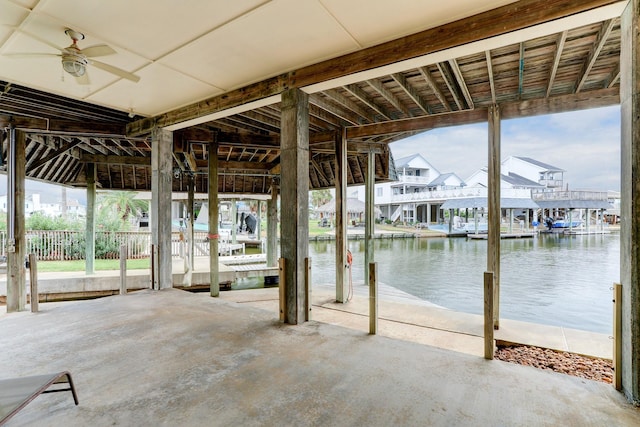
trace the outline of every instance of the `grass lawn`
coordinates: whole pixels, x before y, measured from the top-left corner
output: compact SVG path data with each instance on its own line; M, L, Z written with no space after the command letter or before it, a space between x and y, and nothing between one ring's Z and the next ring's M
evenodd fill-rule
M38 272L62 272L85 271L85 260L73 260L71 261L38 261L37 266ZM95 270L120 270L120 264L118 259L110 260L96 259L94 262ZM127 269L150 269L150 258L145 258L143 259L135 259L127 260Z

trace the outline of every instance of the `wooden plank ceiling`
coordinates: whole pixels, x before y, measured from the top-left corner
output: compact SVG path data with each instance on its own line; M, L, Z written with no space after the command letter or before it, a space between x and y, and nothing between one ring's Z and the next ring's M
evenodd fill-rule
M376 149L376 176L379 181L396 178L388 144L429 128L486 121L486 107L494 103L502 105L503 117L516 117L617 104L619 100L620 21L616 18L498 48L310 94L310 182L313 189L333 187L335 164L334 141L345 127L349 138L348 185L363 184L366 165L366 151ZM98 184L103 189L146 191L151 187L150 155L151 149L150 134L127 138L125 126L141 118L83 102L69 99L0 81L0 128L7 128L11 119L18 128L27 129L27 178L72 186L82 186L85 182L85 165L90 162L96 163ZM276 103L174 132L174 191L186 191L188 179L193 176L197 192L207 192L206 167L210 141L216 139L218 147L220 193L268 193L272 179L279 173L280 104ZM3 130L3 159L6 159L7 133Z

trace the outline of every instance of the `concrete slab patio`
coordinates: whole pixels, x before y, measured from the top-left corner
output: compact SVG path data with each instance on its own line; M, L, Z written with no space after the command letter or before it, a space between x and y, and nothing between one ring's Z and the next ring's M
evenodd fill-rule
M187 426L218 425L373 425L573 425L577 426L640 425L640 411L626 403L625 399L609 385L466 354L399 339L370 335L359 330L313 321L297 326L279 324L277 313L248 305L177 290L147 291L87 301L44 304L40 313L23 312L0 316L2 377L24 376L70 369L79 393L80 405L76 407L66 396L41 395L7 424L11 426L33 425L64 426L148 425ZM363 317L349 314L355 320Z

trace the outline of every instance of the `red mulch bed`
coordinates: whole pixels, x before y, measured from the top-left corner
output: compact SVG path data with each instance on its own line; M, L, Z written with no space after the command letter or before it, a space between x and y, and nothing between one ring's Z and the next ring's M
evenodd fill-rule
M570 353L530 346L520 345L514 345L512 346L500 346L495 353L495 359L557 372L597 381L608 383L612 383L613 379L613 366L611 360L588 357Z

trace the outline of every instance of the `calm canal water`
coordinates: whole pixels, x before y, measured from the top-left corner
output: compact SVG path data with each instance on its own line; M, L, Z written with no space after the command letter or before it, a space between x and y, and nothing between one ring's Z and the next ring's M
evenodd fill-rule
M501 317L511 319L586 330L608 334L612 334L612 283L619 281L619 234L576 236L556 235L540 235L532 239L501 240ZM463 238L424 238L420 239L379 239L375 241L375 259L378 264L379 282L395 287L420 298L453 310L478 314L483 313L483 273L486 269L487 242L482 240L467 240ZM313 263L313 284L335 283L335 241L310 242L310 253ZM350 240L348 246L354 256L353 275L354 286L364 282L364 241Z

